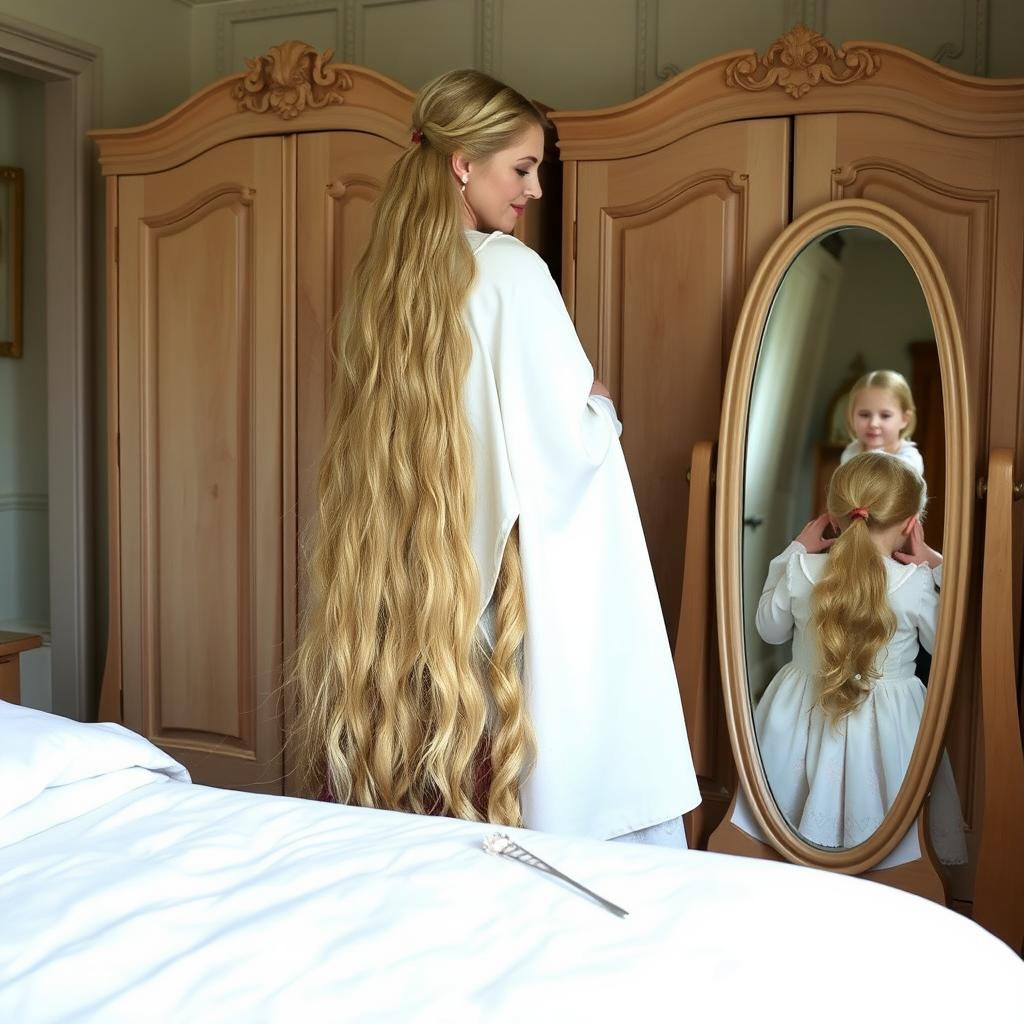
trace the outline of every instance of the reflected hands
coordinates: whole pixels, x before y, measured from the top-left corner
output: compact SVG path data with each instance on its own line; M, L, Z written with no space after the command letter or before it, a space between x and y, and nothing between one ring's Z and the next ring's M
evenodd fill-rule
M808 523L794 540L804 546L809 554L819 553L828 549L834 542L836 538L828 538L824 535L831 525L830 517L824 513Z
M899 551L894 552L893 557L898 561L904 564L928 564L933 570L943 563L942 555L927 545L924 539L923 523L916 518L909 534L909 552Z

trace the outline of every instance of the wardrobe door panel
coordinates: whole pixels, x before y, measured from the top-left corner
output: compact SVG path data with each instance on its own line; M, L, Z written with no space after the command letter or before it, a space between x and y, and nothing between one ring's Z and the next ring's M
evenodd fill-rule
M623 441L669 632L674 637L679 611L687 505L686 473L695 442L717 438L724 373L738 314L752 271L788 218L788 118L729 123L699 131L658 150L628 159L580 162L577 167L577 251L575 269L575 313L578 332L599 377L610 387L624 425Z
M281 735L277 691L282 640L281 591L281 329L283 206L283 141L272 137L227 142L169 171L119 179L118 335L119 339L118 398L121 502L121 595L124 721L181 760L201 783L277 792L281 791Z
M984 476L988 450L994 446L1015 447L1021 428L1018 410L1021 375L1022 310L1021 289L1024 270L1024 139L958 136L890 116L861 113L802 115L795 119L794 216L831 199L862 197L881 202L902 214L920 231L938 256L956 304L964 341L975 472ZM981 791L977 621L971 621L966 631L948 734L948 748L961 797L971 848L971 866L956 872L951 890L955 899L970 900ZM979 593L981 559L973 559L972 592ZM974 549L980 552L982 516L978 515ZM1016 561L1014 594L1020 592L1020 564Z
M669 634L676 639L681 615L688 619L700 610L680 608L689 499L688 472L695 445L718 438L724 376L736 323L748 283L761 257L788 221L789 119L765 119L719 125L696 132L654 151L625 159L580 161L576 165L576 239L574 315L578 332L599 377L609 385L624 425L623 442ZM707 655L696 672L707 672L707 679L679 679L703 802L690 821L690 843L701 847L724 813L734 785L734 770L725 723L713 637L707 637ZM711 582L697 579L694 591L711 600ZM692 663L687 652L677 653L677 665ZM707 699L687 700L697 690L706 690Z

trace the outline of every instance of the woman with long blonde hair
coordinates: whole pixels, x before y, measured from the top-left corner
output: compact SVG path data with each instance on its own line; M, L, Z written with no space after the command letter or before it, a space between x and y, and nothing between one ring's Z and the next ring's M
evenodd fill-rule
M755 620L759 634L769 644L792 642L792 660L777 673L755 708L755 727L766 776L779 809L804 837L824 847L848 848L864 841L878 828L900 789L917 737L927 691L914 672L919 644L931 653L938 615L942 557L925 544L921 522L925 500L924 480L902 460L882 451L858 454L835 470L828 488L827 513L808 523L793 543L771 563ZM930 819L932 845L944 863L963 863L966 858L960 806L948 758L944 752L933 786ZM840 531L837 539L825 539L829 524ZM911 554L900 550L909 539Z
M394 166L380 196L368 246L355 271L339 328L335 385L319 475L319 510L307 551L308 586L294 671L293 754L310 793L322 789L338 802L613 838L676 821L698 798L657 598L607 391L595 379L544 262L510 234L530 201L539 198L545 122L537 108L514 90L477 71L456 71L428 83L415 99L411 145Z

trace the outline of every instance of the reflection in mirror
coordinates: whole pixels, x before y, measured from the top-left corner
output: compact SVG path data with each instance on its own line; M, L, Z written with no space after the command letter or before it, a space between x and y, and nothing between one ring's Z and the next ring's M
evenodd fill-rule
M748 686L761 759L774 800L791 826L807 841L823 848L846 849L865 842L880 825L903 783L922 716L940 597L945 455L939 362L926 300L911 265L892 242L871 228L845 227L822 236L803 249L782 278L763 333L751 393L746 446L743 515L743 604ZM943 752L930 800L931 841L941 861L961 864L966 858L959 800L947 756Z

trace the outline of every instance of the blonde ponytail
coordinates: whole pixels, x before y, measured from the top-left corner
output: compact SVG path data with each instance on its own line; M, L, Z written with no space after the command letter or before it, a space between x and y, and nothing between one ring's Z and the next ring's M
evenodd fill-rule
M861 704L880 675L875 661L896 632L896 619L888 601L888 582L884 560L871 535L923 512L924 484L919 475L901 460L884 453L861 453L837 469L831 478L828 496L828 512L840 526L840 535L829 550L825 571L811 594L811 622L818 640L818 703L836 724Z

